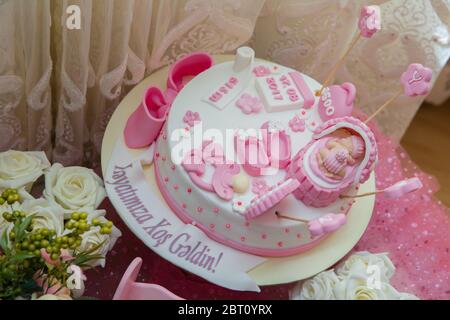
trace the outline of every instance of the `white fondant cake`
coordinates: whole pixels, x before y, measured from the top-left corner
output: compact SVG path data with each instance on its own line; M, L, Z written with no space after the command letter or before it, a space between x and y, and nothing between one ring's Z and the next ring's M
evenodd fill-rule
M238 54L236 61L215 65L192 79L179 93L173 103L166 122L159 136L155 153L155 168L160 188L166 200L176 214L186 223L191 223L202 229L213 239L240 250L263 256L281 256L294 254L308 249L322 239L326 233L337 228L327 228L327 222L339 226L346 221L342 219L353 203L353 199L342 199L333 191L340 180L319 185L315 189L309 185L293 162L306 164L312 176L315 168L310 168L301 151L312 142L313 136L322 124L317 108L319 101L313 94L321 85L313 79L292 69L265 61L253 61L246 50L244 57ZM343 189L348 194L354 193L358 187L353 175L344 170L342 179ZM376 150L368 149L364 163L371 170L376 159ZM272 134L276 138L271 150L265 142ZM313 192L313 200L303 194L308 190ZM334 197L331 204L324 206L320 204L330 202L330 197ZM281 218L280 215L300 220ZM348 171L360 172L363 168ZM342 173L336 168L336 176Z

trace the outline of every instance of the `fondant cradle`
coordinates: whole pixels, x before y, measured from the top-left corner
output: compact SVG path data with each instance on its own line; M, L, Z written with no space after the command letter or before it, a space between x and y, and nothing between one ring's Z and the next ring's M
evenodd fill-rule
M377 146L375 138L369 127L361 121L353 117L342 117L333 119L326 122L316 129L313 136L313 140L298 152L294 157L288 169L288 174L291 178L295 178L299 181L300 185L293 193L296 198L308 206L320 208L329 206L336 201L339 197L347 192L352 186L356 186L368 180L377 160ZM354 134L359 136L363 139L365 146L365 153L363 158L342 180L331 183L315 172L311 166L311 157L315 156L314 150L316 145L322 139L328 138L339 129L345 129Z

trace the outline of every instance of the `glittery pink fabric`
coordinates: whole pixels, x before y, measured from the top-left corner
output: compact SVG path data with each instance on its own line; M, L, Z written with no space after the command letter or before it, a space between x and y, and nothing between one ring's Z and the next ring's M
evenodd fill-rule
M353 251L388 252L396 267L396 272L391 282L399 291L412 293L423 299L450 299L450 210L432 196L439 189L436 179L423 172L413 163L404 150L391 140L374 129L378 142L380 160L376 170L377 180L377 188L385 188L400 180L417 175L425 185L421 190L398 199L387 199L382 196L377 197L375 210L368 228L359 242ZM143 257L143 265L138 280L162 285L181 297L188 299L288 299L288 293L293 284L262 287L261 293L252 293L232 291L212 284L175 266L156 255L131 233L118 216L108 200L102 205L108 212L108 216L124 233L106 259L106 267L88 271L85 294L102 299L111 299L120 280L129 263L137 256Z

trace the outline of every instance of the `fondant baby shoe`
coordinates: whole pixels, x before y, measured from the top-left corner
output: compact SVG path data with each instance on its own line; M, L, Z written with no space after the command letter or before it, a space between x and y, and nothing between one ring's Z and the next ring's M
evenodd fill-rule
M213 64L213 60L212 56L207 53L203 52L194 52L182 58L172 65L169 72L167 83L167 89L165 93L166 100L171 103L184 86L194 77L198 75L204 71L210 68Z
M325 88L320 99L318 107L318 111L321 118L323 122L336 118L350 116L352 112L353 108L353 102L355 98L356 94L356 87L351 83L347 82L340 85L335 85Z
M269 121L264 123L261 127L263 130L263 135L264 145L267 151L267 154L269 158L271 167L281 169L286 167L289 163L291 159L291 141L290 137L282 126Z
M138 107L128 119L126 125L124 132L125 142L129 148L141 148L150 145L157 137L165 121L169 107L164 95L160 89L156 87L149 87L146 91L141 103Z

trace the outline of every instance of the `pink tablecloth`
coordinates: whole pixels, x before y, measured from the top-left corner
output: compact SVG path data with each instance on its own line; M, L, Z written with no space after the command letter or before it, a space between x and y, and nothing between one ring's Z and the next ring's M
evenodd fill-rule
M411 160L403 149L375 129L380 151L380 160L376 170L377 188L383 188L407 177L419 176L424 184L424 188L418 192L396 200L385 199L381 196L377 197L374 214L368 228L354 250L359 251L366 250L372 252L388 252L397 269L392 282L398 290L412 293L423 299L450 299L450 210L432 196L439 189L436 179L421 171ZM130 262L137 256L142 257L144 262L138 281L157 283L167 288L179 296L190 299L288 299L288 293L294 284L263 287L261 293L246 293L227 290L209 283L198 277L184 271L161 258L149 249L133 235L120 219L109 201L105 201L103 208L107 209L108 215L122 231L123 235L108 256L105 269L99 268L88 272L88 277L86 295L104 299L111 299L123 273Z

